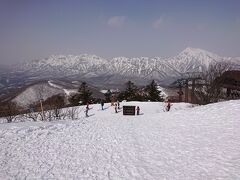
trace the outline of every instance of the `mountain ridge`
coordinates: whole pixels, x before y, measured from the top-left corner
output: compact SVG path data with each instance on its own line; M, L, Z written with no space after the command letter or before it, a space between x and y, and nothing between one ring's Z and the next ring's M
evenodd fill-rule
M223 57L211 52L197 48L188 47L175 56L166 58L162 57L135 57L131 58L125 57L116 57L111 59L107 59L94 55L85 54L77 55L52 55L47 58L32 60L32 61L19 64L10 70L1 72L2 78L0 78L0 91L5 88L21 86L21 84L42 80L57 79L62 79L86 81L99 87L108 87L112 88L116 86L122 86L123 83L129 80L134 81L136 84L143 85L154 79L161 85L168 85L170 84L187 73L203 72L207 70L210 65L214 63L229 63L234 68L240 69L240 57Z

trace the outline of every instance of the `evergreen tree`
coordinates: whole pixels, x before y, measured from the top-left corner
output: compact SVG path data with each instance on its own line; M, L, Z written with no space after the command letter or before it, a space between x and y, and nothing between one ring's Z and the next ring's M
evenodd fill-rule
M123 100L132 101L144 101L145 99L144 94L145 93L141 91L133 82L129 81L125 84L126 88L125 91L123 91L119 93L117 99L121 101Z
M81 100L82 104L85 104L91 100L92 100L92 96L91 98L92 93L89 89L86 83L87 82L83 82L80 86L78 90L78 94L75 94L75 95L71 97L69 101L72 103L70 104L77 105L78 105Z
M92 91L91 93L90 90L89 90L87 85L86 82L83 82L80 87L78 91L79 92L79 96L80 100L84 103L82 104L85 104L91 100Z
M134 84L133 82L129 81L128 81L126 85L125 96L126 100L134 100L134 96L135 97L137 92L137 88Z
M156 82L154 80L148 85L147 85L145 89L146 93L146 98L151 101L162 101L163 99L160 95L161 91L158 90Z
M129 81L126 83L126 88L124 92L124 98L129 101L130 100L136 100L137 95L138 93L138 89L134 84L133 82Z
M112 93L108 88L108 91L104 94L106 99L106 102L111 102L111 99Z

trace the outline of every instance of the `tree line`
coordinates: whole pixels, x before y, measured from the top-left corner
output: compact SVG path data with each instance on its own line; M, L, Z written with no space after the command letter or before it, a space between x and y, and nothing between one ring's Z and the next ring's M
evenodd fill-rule
M64 96L60 95L55 95L46 99L42 101L39 95L39 101L31 105L26 109L17 106L15 102L10 101L0 106L0 117L5 117L6 122L10 123L17 119L21 119L23 117L30 119L33 121L41 120L42 121L49 121L53 120L64 119L67 117L71 119L75 119L77 115L77 110L75 107L79 105L84 105L88 103L95 103L116 101L120 101L124 100L129 101L164 101L161 95L161 91L158 88L157 83L153 80L151 83L144 87L139 87L135 85L132 81L128 81L125 85L125 90L118 92L113 92L109 90L104 94L106 98L99 98L93 97L93 93L90 89L86 82L82 82L76 94L73 95L68 98L67 103ZM62 110L65 106L67 110ZM40 94L44 92L39 92Z
M74 105L85 104L88 102L98 103L98 102L102 101L106 102L110 102L114 100L116 101L120 101L124 100L129 101L163 101L163 96L162 98L161 92L158 88L157 84L153 79L150 84L145 87L139 87L135 85L132 81L128 81L125 85L125 90L124 90L120 92L111 92L111 90L107 90L107 92L103 95L105 95L105 99L103 99L93 98L92 93L85 82L83 82L78 90L78 93L69 98L70 104Z

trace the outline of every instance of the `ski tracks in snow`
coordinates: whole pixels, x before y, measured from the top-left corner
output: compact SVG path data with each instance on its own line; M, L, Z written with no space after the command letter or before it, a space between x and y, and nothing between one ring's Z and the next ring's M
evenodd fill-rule
M232 103L230 116L223 111L225 107L220 105L211 105L208 107L196 107L195 109L183 108L182 104L177 112L176 106L176 111L163 113L159 111L159 105L154 104L149 108L149 104L139 104L145 115L139 116L122 116L122 113L114 114L114 108L110 107L101 112L96 104L88 114L96 114L86 119L83 112L79 120L75 121L47 123L33 123L33 126L11 127L4 129L0 129L0 179L151 179L240 179L240 136L238 126L240 121L237 120L240 103L237 103Z

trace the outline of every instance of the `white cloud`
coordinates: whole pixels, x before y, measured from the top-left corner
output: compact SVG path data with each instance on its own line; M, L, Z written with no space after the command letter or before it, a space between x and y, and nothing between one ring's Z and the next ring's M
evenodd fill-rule
M112 16L114 17L110 17L107 22L108 25L112 27L122 27L124 24L126 20L126 17L124 16Z
M153 27L157 29L161 27L164 21L164 19L165 18L161 17L157 19L153 22L152 26L153 24Z

